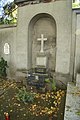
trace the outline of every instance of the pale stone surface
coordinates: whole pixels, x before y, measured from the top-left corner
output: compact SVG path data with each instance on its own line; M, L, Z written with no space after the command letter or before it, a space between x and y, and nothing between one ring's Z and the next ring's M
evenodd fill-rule
M57 40L56 40L57 42L56 51L57 49L56 54L56 71L59 72L65 73L69 73L70 57L70 51L71 35L71 21L70 17L71 15L71 11L68 10L70 10L68 4L69 0L68 2L66 1L55 1L57 2L53 2L46 4L42 4L44 3L34 5L32 6L33 5L26 6L19 8L19 15L18 26L17 33L18 31L17 38L17 46L18 50L17 51L17 56L19 60L21 57L21 53L19 52L20 50L24 52L25 53L26 49L27 50L29 50L28 47L30 48L28 42L26 44L24 47L24 51L22 47L18 47L21 46L22 46L25 41L28 41L28 28L30 26L28 26L31 21L33 17L37 16L37 14L43 13L50 14L55 20L57 24ZM29 51L27 51L26 54L27 68L30 63L28 61L28 52L29 54L30 55ZM27 16L25 11L28 11L28 15ZM20 66L18 63L17 66L18 64L17 68L19 66L20 68ZM34 22L35 23L36 21L36 17ZM25 22L22 22L22 18L23 20ZM26 34L25 32L26 30ZM24 36L24 40L23 38ZM29 61L31 61L30 59ZM24 34L21 34L22 33ZM29 40L30 42L30 39ZM20 42L21 41L23 42Z
M30 22L34 23L35 18L36 20L36 22L31 28L30 35L31 35L30 39L32 39L32 66L36 65L35 64L35 60L38 52L39 53L41 48L40 46L41 44L38 40L37 42L37 38L40 38L42 33L43 33L45 38L47 38L47 41L44 42L44 51L45 53L50 55L49 58L49 68L55 70L56 58L56 25L54 19L50 18L52 16L50 16L46 14L41 14L37 16L34 16L36 17ZM40 20L39 18L40 16Z
M42 66L46 67L47 65L47 56L38 56L40 57L36 57L36 66Z
M77 73L76 80L76 85L80 90L80 74Z
M70 63L70 73L72 76L75 76L74 70L74 66L75 56L75 52L76 38L75 32L76 30L76 14L73 10L72 15L72 35L71 46L71 50ZM74 72L74 75L73 74Z
M78 33L76 35L76 40L75 49L76 47L75 54L75 74L76 72L80 73L80 36L79 31L80 27L80 14L76 14L77 19L76 24L76 29L75 33ZM78 32L77 32L77 31L78 31Z
M46 37L45 39L43 34L41 34L41 38L37 38L38 41L41 41L41 48L40 52L43 53L44 53L44 41L47 41L47 39Z
M78 88L72 83L69 83L67 87L67 91L66 102L65 109L64 120L80 120L80 92Z
M6 60L7 60L9 68L7 69L8 77L12 78L10 77L14 78L15 77L16 69L16 27L7 27L9 28L5 27L7 28L1 28L0 31L0 54L1 52L0 56L4 58ZM4 45L5 43L9 43L10 50L10 54L4 54Z

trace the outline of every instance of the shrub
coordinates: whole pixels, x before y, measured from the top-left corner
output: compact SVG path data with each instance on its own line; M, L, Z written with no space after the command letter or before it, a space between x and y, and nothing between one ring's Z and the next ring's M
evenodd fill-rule
M7 76L6 69L7 67L8 69L7 61L5 61L3 57L1 57L0 64L0 77L6 77Z
M19 101L23 101L25 104L25 102L32 103L34 101L35 95L33 93L26 91L26 88L24 87L18 90L20 91L17 93L17 98Z

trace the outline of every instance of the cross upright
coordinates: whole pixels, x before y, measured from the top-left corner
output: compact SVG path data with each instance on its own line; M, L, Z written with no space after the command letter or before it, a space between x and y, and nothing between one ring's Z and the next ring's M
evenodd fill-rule
M43 53L44 51L44 41L47 41L47 39L46 37L45 39L43 34L41 34L41 38L36 39L39 41L41 41L41 48L40 52Z

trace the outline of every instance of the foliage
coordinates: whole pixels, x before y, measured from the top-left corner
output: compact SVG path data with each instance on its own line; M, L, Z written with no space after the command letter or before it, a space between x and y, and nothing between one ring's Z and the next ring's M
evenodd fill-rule
M29 102L27 103L32 103L34 101L35 95L33 93L29 92L27 92L25 87L22 88L18 90L20 91L17 93L17 98L19 101L23 101L24 103Z
M76 113L76 114L80 116L80 111L79 109Z
M10 2L12 3L8 3L2 8L4 9L4 13L0 19L0 24L13 24L17 22L17 7L14 2Z
M29 111L30 111L32 115L40 116L47 115L52 116L54 116L52 115L57 116L57 113L60 112L61 108L59 111L59 107L61 106L62 98L65 94L64 95L64 91L60 90L56 91L48 92L41 94L42 93L37 93L36 96L36 103L31 104L30 109L29 107ZM53 119L48 119L51 120Z
M6 75L7 77L6 68L8 68L7 61L5 61L3 57L1 57L0 64L0 76L2 77L6 77Z
M72 8L80 8L80 3L74 2L76 3L72 3Z

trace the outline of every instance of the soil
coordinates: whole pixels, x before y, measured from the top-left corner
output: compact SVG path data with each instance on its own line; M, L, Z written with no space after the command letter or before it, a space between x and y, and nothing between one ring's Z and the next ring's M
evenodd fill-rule
M16 83L15 81L11 80L7 80L1 79L0 82L0 120L5 120L5 113L8 113L10 116L10 120L63 120L64 113L65 97L65 91L61 90L58 90L54 92L38 93L37 91L37 96L39 96L35 99L37 99L35 103L35 101L32 103L25 103L21 101L18 100L16 96L19 91L19 89L23 87L23 84L21 83ZM61 98L60 102L59 99L59 98ZM46 113L46 109L48 109L47 111ZM35 109L32 108L35 107ZM47 98L45 97L48 96ZM56 99L51 99L54 98ZM52 104L53 103L55 104Z

